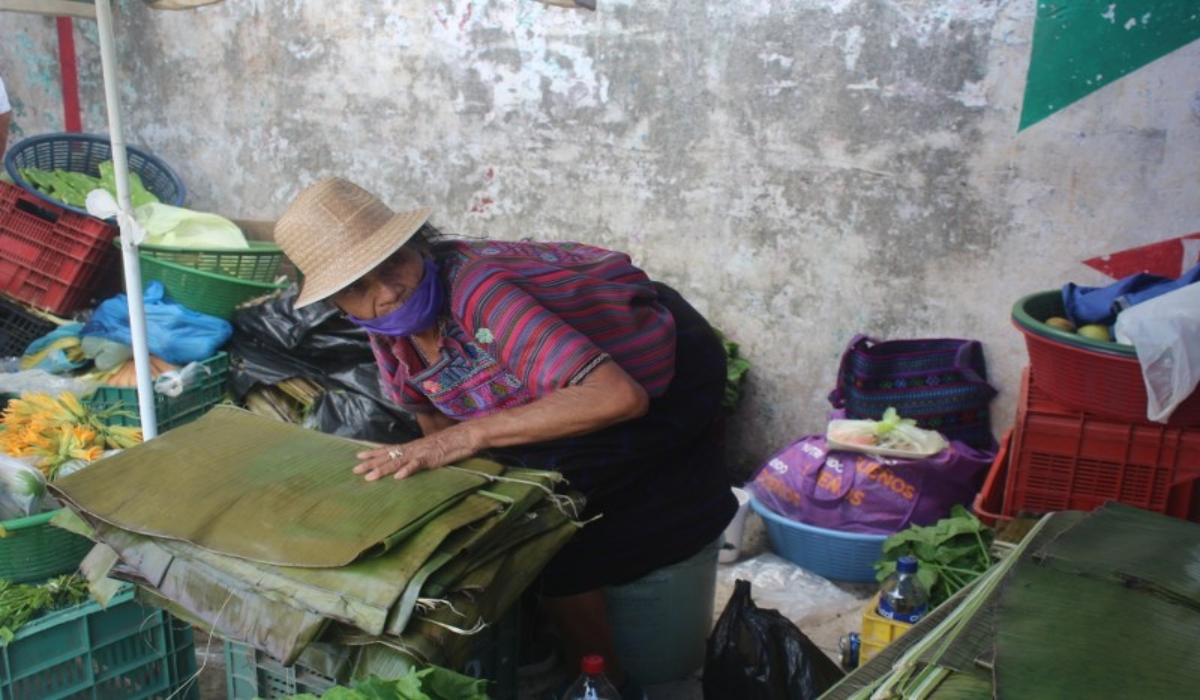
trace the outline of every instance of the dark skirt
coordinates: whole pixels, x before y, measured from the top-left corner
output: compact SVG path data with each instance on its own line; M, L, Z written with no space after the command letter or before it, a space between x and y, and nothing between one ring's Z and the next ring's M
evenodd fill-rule
M721 403L726 380L726 361L723 346L706 320L674 290L659 284L660 302L673 313L677 328L676 373L665 395L652 399L646 416L582 436L497 450L494 456L533 468L558 471L565 476L570 488L585 494L588 503L580 519L588 522L545 567L536 589L547 597L573 595L608 585L623 585L665 566L686 560L719 536L738 509L715 429L721 416Z

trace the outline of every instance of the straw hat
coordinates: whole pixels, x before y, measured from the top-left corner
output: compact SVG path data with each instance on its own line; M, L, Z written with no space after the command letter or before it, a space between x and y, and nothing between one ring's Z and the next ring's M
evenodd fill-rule
M425 208L395 213L373 194L342 178L329 178L312 185L299 194L275 224L275 241L304 276L303 286L293 305L298 308L328 297L362 277L406 243L429 217L432 210Z

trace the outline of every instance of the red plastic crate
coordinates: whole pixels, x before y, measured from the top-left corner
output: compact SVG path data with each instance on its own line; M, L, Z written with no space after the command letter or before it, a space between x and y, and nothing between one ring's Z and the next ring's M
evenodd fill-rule
M1034 381L1027 368L1022 379L1022 388L1012 435L1002 509L1004 515L1038 514L1063 510L1091 510L1110 500L1186 519L1193 517L1197 481L1200 477L1200 429L1177 428L1151 423L1133 423L1105 420L1067 408L1049 398Z
M119 230L97 218L79 215L48 203L11 184L0 182L0 290L17 300L60 316L66 316L88 304L97 286L113 271L112 260L119 253L112 244Z
M973 503L973 512L984 524L994 528L1003 523L1012 520L1014 516L1005 512L1004 500L1009 470L1009 453L1013 430L1009 429L1000 442L999 449L981 489Z

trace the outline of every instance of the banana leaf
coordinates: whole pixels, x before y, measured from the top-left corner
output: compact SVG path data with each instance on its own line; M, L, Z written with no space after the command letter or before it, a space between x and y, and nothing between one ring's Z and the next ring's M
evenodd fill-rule
M999 697L1085 697L1130 698L1179 697L1200 687L1200 657L1193 648L1200 624L1200 570L1195 564L1200 547L1200 526L1112 502L1094 512L1061 537L1039 549L1035 556L1022 560L1002 590L996 618L996 684Z
M454 668L460 667L488 626L497 624L538 574L540 567L529 567L528 562L548 559L572 536L579 525L576 521L569 520L560 526L528 539L519 547L473 572L476 578L464 589L453 593L436 609L424 611L414 619L403 635L370 636L341 625L330 625L315 642L308 646L297 662L345 683L375 675L385 678L400 676L414 665L434 664ZM486 588L479 588L476 584L484 579L491 582Z
M382 551L395 534L419 523L426 514L484 485L503 468L488 460L467 460L454 469L429 470L403 480L385 479L369 483L351 472L363 443L256 416L234 407L216 406L199 419L51 483L51 490L74 509L131 532L188 542L208 550L253 561L284 566L335 567L346 565L365 553Z
M1111 502L1090 513L1058 512L1044 517L1017 548L970 587L939 608L824 695L823 699L883 697L937 698L941 700L981 697L988 682L995 698L1064 697L1178 697L1200 684L1200 658L1191 651L1196 629L1200 627L1200 568L1194 564L1200 551L1200 525Z
M465 527L497 510L500 505L492 499L471 494L456 507L429 523L426 527L384 556L356 561L344 567L325 569L275 566L250 562L206 551L188 543L147 537L97 522L96 538L117 550L124 564L138 573L142 581L154 588L163 589L178 586L165 580L189 569L172 569L175 559L182 559L213 570L216 576L237 581L239 589L255 591L264 597L284 601L292 607L351 624L373 633L380 633L390 610L410 577L441 540L454 529ZM234 629L235 621L227 621L223 632L231 638L253 644L248 634ZM207 611L196 609L195 614L207 618Z
M510 527L517 523L534 504L551 496L546 483L551 477L550 473L515 469L516 476L495 483L482 493L486 493L506 504L504 509L471 528L457 531L448 538L409 581L397 604L393 607L385 627L387 634L398 636L405 630L415 605L431 575L446 566L468 566L465 561L480 552L486 552L503 541ZM545 564L544 560L530 563L539 569Z

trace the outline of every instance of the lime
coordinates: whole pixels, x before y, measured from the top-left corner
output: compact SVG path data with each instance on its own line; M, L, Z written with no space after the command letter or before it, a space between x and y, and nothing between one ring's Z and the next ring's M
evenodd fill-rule
M1108 342L1111 338L1108 327L1102 324L1086 324L1078 328L1077 333L1082 336L1096 340Z
M1074 323L1068 319L1064 317L1055 316L1047 319L1044 323L1054 328L1068 332L1075 332L1076 328Z

